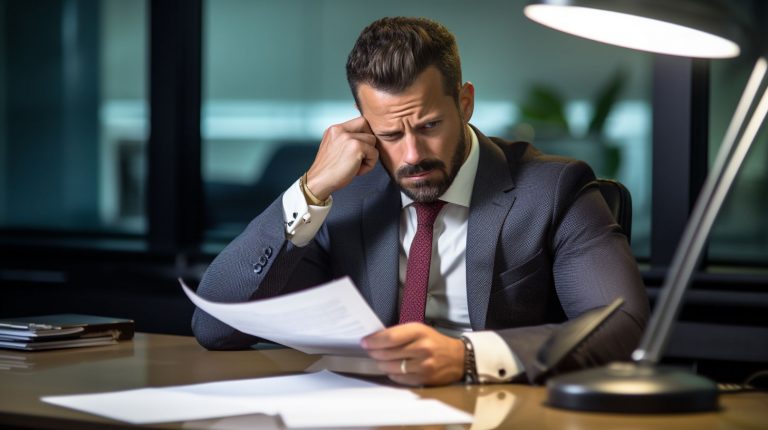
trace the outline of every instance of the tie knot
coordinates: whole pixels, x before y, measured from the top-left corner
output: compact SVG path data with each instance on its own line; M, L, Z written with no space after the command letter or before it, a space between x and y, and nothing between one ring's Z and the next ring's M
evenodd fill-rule
M414 203L417 213L417 224L420 226L426 226L431 227L434 223L437 216L446 202L439 200L425 203L421 202Z

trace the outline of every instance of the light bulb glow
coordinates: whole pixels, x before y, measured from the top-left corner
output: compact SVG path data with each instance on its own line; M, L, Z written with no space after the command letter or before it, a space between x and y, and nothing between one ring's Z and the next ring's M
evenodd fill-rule
M701 58L728 58L738 56L740 52L739 46L732 41L719 36L673 23L622 13L576 6L546 5L529 5L523 10L526 16L536 22L561 31L597 41L634 49L664 54Z

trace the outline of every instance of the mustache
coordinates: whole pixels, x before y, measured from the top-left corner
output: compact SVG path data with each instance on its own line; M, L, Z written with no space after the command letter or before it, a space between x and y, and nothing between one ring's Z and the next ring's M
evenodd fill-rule
M441 160L435 159L428 159L430 160L425 160L415 165L406 165L401 167L397 169L396 174L397 178L401 178L407 176L417 175L430 170L439 169L445 170L445 164Z

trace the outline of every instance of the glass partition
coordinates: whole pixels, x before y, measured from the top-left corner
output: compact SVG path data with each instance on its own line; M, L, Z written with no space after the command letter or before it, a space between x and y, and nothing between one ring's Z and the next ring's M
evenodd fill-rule
M0 228L15 229L144 233L146 229L144 210L145 148L147 129L147 88L146 72L147 42L147 14L145 1L100 0L50 1L41 6L39 2L0 0Z
M764 124L763 130L757 137L715 222L710 236L709 253L709 262L731 264L736 263L765 265L768 261L768 189L768 133ZM738 58L733 60L711 61L710 132L709 161L713 162L735 108L754 64L752 58Z

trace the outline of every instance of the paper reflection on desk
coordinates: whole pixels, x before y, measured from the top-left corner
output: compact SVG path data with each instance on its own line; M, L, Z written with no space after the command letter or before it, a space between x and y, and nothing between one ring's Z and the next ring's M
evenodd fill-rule
M257 414L253 415L248 415L229 417L218 419L209 420L189 421L183 424L182 428L191 429L226 430L251 430L255 429L266 430L280 430L285 428L282 424L279 417L262 414Z
M502 386L491 386L487 387L479 387L475 403L474 416L474 420L469 430L489 430L498 428L501 425L514 409L516 401L515 395L509 390Z

